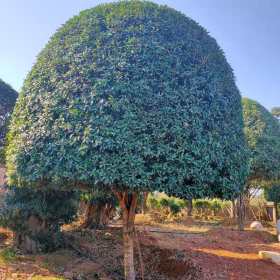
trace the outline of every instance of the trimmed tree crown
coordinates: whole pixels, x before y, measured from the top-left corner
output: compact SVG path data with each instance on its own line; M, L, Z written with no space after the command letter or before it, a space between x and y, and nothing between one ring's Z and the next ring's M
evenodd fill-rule
M249 183L265 185L275 180L280 180L280 127L279 123L268 110L258 103L247 98L243 98L243 110L245 133L250 151L250 167Z
M47 184L76 186L80 185L109 187L114 186L132 191L147 190L161 190L178 196L203 195L230 196L242 187L247 170L244 143L241 100L239 92L235 84L233 72L216 42L207 32L194 21L170 8L143 1L122 1L118 3L101 5L82 12L60 28L40 54L36 63L27 78L17 103L9 136L8 165L9 183L19 185L35 185L41 182Z

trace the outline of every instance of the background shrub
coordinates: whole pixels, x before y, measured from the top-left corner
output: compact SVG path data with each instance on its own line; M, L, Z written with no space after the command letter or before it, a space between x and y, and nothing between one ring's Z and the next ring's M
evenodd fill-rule
M17 246L27 252L34 253L37 251L50 251L59 247L62 245L62 238L60 228L63 224L72 222L76 216L78 203L79 194L75 192L51 190L39 190L31 188L11 188L5 196L4 204L0 211L0 225L9 228L15 232L15 240Z

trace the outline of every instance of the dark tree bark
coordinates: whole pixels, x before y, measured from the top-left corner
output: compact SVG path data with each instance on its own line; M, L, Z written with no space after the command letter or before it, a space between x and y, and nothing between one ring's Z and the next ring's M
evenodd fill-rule
M15 241L16 247L17 247L25 253L30 254L35 254L41 252L41 249L44 244L41 244L39 240L40 239L39 237L43 235L51 234L51 232L47 225L47 223L41 219L36 216L32 215L25 221L26 230L21 232L16 232L15 235Z
M146 192L143 192L142 203L141 208L142 208L141 210L142 214L146 214L147 210L147 202L148 194L150 193Z
M277 204L278 203L274 202L273 215L273 223L275 223L276 225L278 218L278 213Z
M85 215L85 219L82 225L83 228L94 229L101 229L107 226L111 218L114 208L111 204L107 203L106 204L96 203L97 204L92 203L88 203L88 204Z
M242 231L244 230L245 216L244 201L243 194L240 194L237 200L237 220L238 228L241 232Z
M89 228L87 229L95 228L99 223L101 207L95 204L93 204L90 202L89 202L86 209L85 217L84 221L82 225L83 228Z
M236 219L236 211L237 213L236 207L236 203L235 199L232 199L231 202L231 209L229 210L231 210L230 214L230 218L235 219Z
M188 199L187 202L187 214L190 218L192 216L193 206L193 204L192 199Z
M105 208L104 206L101 212L100 223L101 227L106 227L109 223L112 218L113 218L113 214L115 211L115 206L111 205L113 204L107 203L106 202Z
M28 234L24 233L15 233L15 243L16 247L20 249L23 253L30 254L35 254L40 252L40 243L32 238Z

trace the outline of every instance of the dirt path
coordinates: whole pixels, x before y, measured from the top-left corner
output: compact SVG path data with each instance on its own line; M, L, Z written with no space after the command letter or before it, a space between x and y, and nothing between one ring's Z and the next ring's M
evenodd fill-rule
M175 224L169 227L147 226L138 226L141 249L145 265L145 280L211 280L246 280L252 279L261 280L280 279L280 267L268 261L260 260L257 253L261 250L270 250L280 252L280 244L275 242L275 237L267 232L255 232L251 231L239 232L226 227L222 228L200 228L195 227L191 229L182 227L177 228ZM62 280L66 279L101 280L123 280L122 272L123 270L122 239L120 227L97 231L84 231L74 227L71 231L65 232L65 237L69 237L69 248L45 255L25 256L20 254L6 262L2 257L3 250L9 249L11 239L9 235L0 232L0 280L18 279L23 280ZM139 270L138 251L135 247L135 265Z
M194 262L202 267L204 272L209 274L213 280L228 279L236 280L253 279L261 280L280 279L280 267L268 261L259 260L258 253L261 250L270 250L280 252L280 244L275 242L273 236L266 232L256 232L250 231L240 232L229 229L215 229L203 234L177 234L162 232L147 231L142 236L141 242L146 245L151 245L169 249L174 248L185 251L191 258Z

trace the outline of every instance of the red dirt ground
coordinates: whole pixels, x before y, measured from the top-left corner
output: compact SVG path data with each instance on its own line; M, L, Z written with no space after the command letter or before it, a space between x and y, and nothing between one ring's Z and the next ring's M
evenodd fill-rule
M211 279L225 279L238 280L253 279L258 280L280 279L280 267L269 261L260 260L257 253L261 250L267 250L280 252L280 244L275 242L274 236L267 232L259 232L249 231L241 232L227 228L213 229L204 234L176 234L170 233L166 234L151 232L147 232L142 238L142 244L157 246L163 248L176 248L185 251L196 264L200 265L203 269L204 273L211 275Z
M227 227L218 227L209 226L207 231L202 230L197 233L185 232L173 225L169 230L151 226L138 226L140 243L144 261L146 275L145 280L168 280L172 279L189 280L224 280L243 280L252 279L261 280L280 279L280 267L268 261L260 260L257 253L261 250L267 250L280 252L280 243L276 243L275 236L268 232L257 232L248 230L244 232L240 232ZM19 279L53 280L60 279L78 279L91 280L95 279L118 280L123 279L122 272L122 252L121 233L118 228L112 228L102 231L83 231L76 228L68 230L65 234L70 238L71 248L46 255L28 256L19 255L16 260L6 264L0 263L0 280ZM0 243L0 250L10 245L10 236L2 232ZM135 247L136 264L137 270L139 269L138 251ZM63 278L44 278L44 276L55 276ZM41 278L31 278L40 274Z

